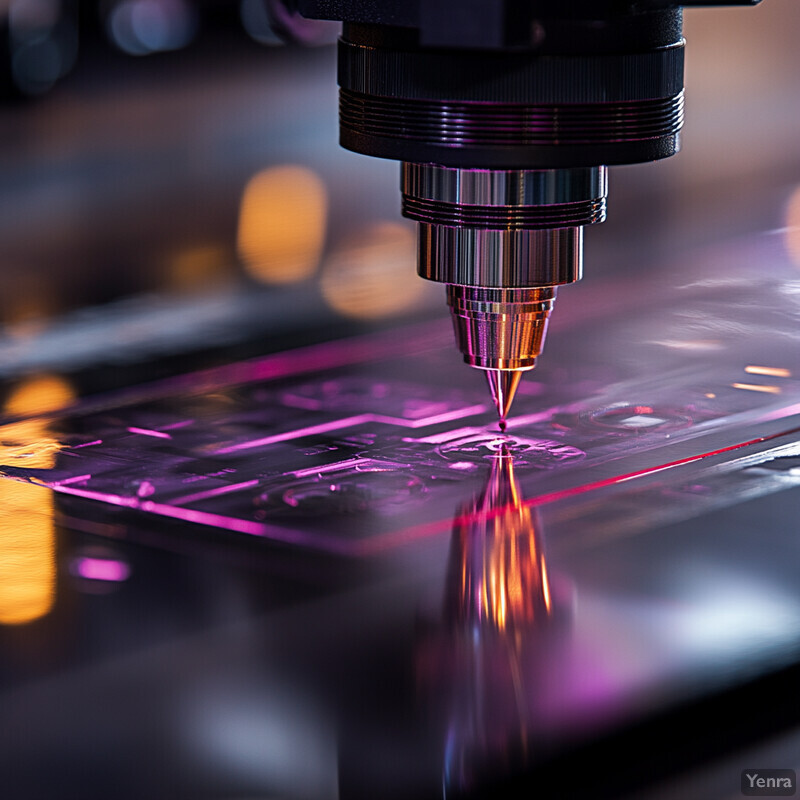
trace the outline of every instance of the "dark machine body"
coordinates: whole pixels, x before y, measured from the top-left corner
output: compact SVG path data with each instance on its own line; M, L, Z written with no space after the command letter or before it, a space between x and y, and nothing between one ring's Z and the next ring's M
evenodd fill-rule
M503 427L522 372L532 369L542 348L558 286L580 280L583 263L583 227L605 220L608 166L663 159L679 151L684 103L683 7L698 5L755 5L759 0L734 3L674 3L661 0L472 0L457 4L442 0L368 2L364 0L275 0L288 29L293 15L344 21L339 47L340 141L347 150L402 161L403 214L419 223L418 267L420 276L446 284L458 345L467 364L485 370Z

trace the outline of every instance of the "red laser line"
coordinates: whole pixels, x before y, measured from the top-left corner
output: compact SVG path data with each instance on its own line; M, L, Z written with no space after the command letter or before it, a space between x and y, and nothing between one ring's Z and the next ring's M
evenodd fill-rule
M528 507L541 506L635 479L656 474L663 471L712 457L794 434L800 433L800 426L788 430L759 437L722 448L659 465L565 489L536 496L524 501L522 505ZM468 524L478 519L487 520L506 513L515 506L510 504L484 512L473 512L450 519L420 525L406 530L388 534L372 540L367 540L360 543L361 555L372 555L392 547L430 536L455 526Z

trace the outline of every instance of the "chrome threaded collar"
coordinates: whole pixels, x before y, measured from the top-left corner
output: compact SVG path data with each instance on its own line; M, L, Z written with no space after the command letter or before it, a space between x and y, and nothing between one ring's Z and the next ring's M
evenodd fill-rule
M582 272L582 226L603 221L605 214L608 170L604 167L546 170L474 170L449 168L431 164L407 164L402 167L403 214L419 222L418 272L425 279L467 286L525 288L561 285L579 280Z
M478 170L449 168L438 165L403 163L401 173L404 215L423 223L474 226L501 230L555 228L579 226L601 222L605 219L607 190L607 167L536 170Z

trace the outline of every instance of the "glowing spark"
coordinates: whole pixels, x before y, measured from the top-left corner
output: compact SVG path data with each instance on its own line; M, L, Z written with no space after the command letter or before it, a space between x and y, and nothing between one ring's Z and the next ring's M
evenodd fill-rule
M162 432L154 430L138 428L139 427L128 427L128 432L136 434L144 435L157 438L168 439L172 438L169 434Z

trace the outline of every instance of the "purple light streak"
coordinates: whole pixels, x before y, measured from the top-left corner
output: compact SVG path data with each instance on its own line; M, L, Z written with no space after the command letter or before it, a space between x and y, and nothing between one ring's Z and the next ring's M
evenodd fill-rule
M85 474L84 475L74 476L63 480L56 483L55 485L60 486L72 484L86 481L92 478L92 474Z
M193 419L189 419L187 420L183 420L163 426L163 431L180 429L186 427L191 426L196 421Z
M128 427L127 429L130 433L143 435L157 438L168 439L172 438L170 434L159 431L134 427Z
M176 498L170 501L173 505L180 505L195 502L238 491L258 485L260 480L254 479L248 481L236 484L231 484Z

